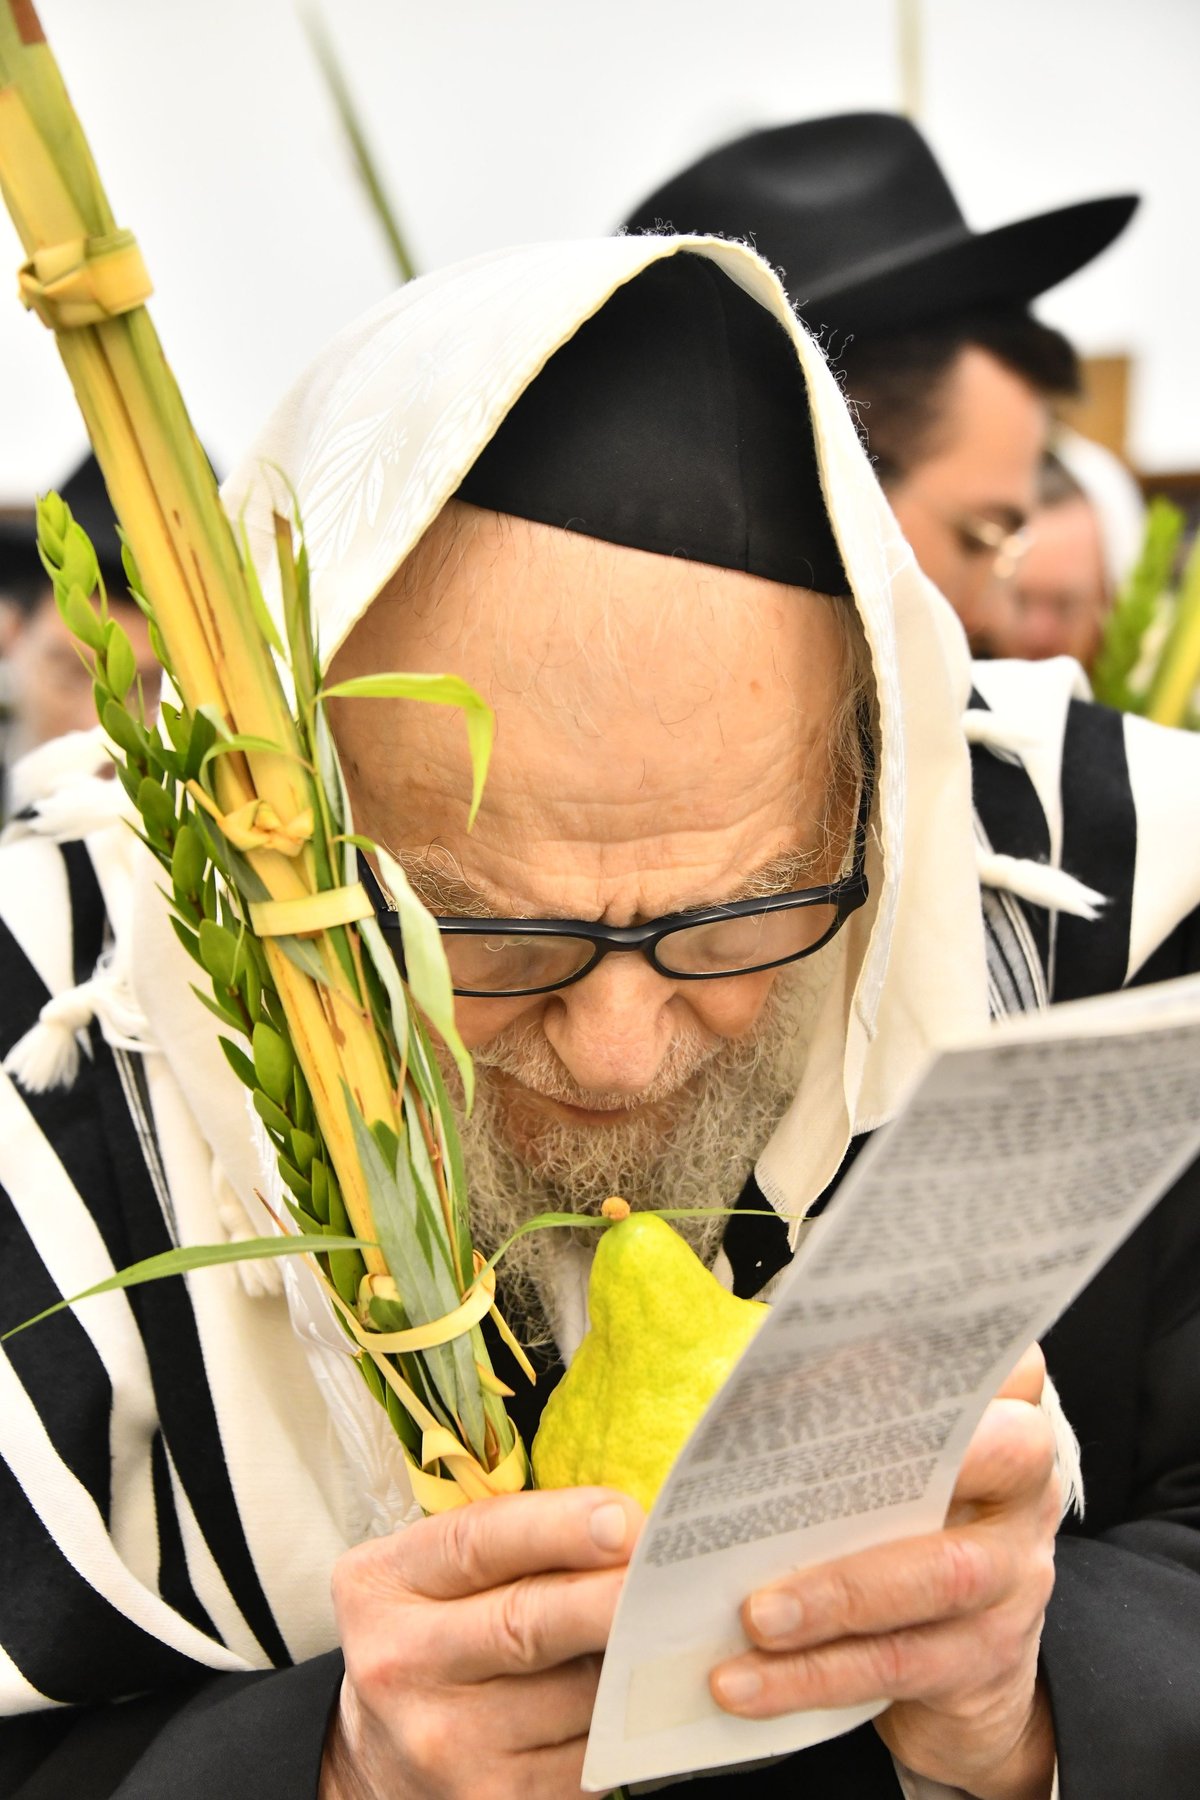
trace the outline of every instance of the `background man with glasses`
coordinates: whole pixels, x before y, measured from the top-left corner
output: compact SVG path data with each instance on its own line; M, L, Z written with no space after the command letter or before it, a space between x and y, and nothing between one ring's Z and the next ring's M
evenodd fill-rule
M1078 359L1065 338L1030 315L1028 303L1097 256L1125 226L1137 201L1128 196L1083 202L982 233L971 232L929 147L909 120L886 114L853 114L760 131L716 149L667 181L632 211L625 223L630 230L704 231L749 241L779 268L790 297L809 329L819 335L856 408L876 469L918 562L959 613L976 656L1007 654L1013 601L1009 588L1035 504L1052 403L1078 391Z

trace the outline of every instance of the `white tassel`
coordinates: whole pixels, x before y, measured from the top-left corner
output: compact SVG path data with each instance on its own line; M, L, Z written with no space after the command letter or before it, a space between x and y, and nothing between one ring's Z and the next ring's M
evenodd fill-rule
M269 1218L264 1218L262 1227L256 1230L247 1210L219 1166L215 1161L212 1167L212 1189L221 1228L230 1243L245 1242L253 1238L274 1235L274 1227ZM240 1283L248 1296L255 1299L278 1298L284 1293L283 1273L278 1262L269 1260L246 1260L235 1265Z
M73 731L36 747L14 762L9 775L9 812L14 815L89 777L98 775L110 764L104 733L98 725L86 731Z
M978 874L982 886L1008 891L1038 906L1094 921L1107 903L1106 897L1056 867L991 851L977 844L976 850Z
M966 741L1017 754L1039 748L1044 736L1031 726L1024 726L992 710L971 709L962 715L962 725Z
M76 841L134 815L133 806L120 783L114 779L97 776L88 776L76 779L61 789L34 802L32 815L23 822L32 834L61 843Z
M94 1014L90 982L50 999L41 1009L37 1023L18 1040L4 1060L3 1069L29 1093L39 1094L55 1088L72 1086L78 1074L81 1048L86 1048L86 1030Z
M1079 1442L1062 1406L1061 1400L1054 1383L1046 1374L1040 1405L1054 1432L1056 1466L1061 1488L1061 1518L1072 1512L1082 1519L1084 1513L1084 1491Z
M13 1046L3 1064L4 1071L18 1081L28 1093L42 1093L58 1087L72 1087L79 1071L81 1050L88 1050L86 1031L95 1018L111 1047L141 1053L152 1047L147 1022L133 994L125 968L111 949L103 955L92 978L53 997L42 1007L36 1024Z

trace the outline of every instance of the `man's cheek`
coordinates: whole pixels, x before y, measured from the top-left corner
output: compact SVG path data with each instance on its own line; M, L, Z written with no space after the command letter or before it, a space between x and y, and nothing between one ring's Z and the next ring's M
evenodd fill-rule
M532 1006L528 999L487 1000L476 997L455 996L455 1019L464 1044L472 1052L483 1049L515 1024L532 1023L545 1003L540 995Z
M738 1038L750 1032L757 1023L777 977L773 970L752 974L744 974L728 980L710 980L688 984L687 996L690 1008L700 1026L707 1032L721 1039Z

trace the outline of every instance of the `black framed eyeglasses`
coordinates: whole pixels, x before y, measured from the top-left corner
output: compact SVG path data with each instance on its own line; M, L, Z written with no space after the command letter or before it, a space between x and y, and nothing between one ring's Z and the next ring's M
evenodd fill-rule
M832 884L665 915L637 926L617 927L579 919L486 919L436 915L456 996L496 999L526 997L557 991L584 979L606 955L618 952L640 952L657 972L675 981L713 980L773 969L802 959L822 949L868 897L865 858L872 789L868 762L857 813L851 868ZM404 966L399 915L389 906L366 862L360 858L363 879L400 967Z

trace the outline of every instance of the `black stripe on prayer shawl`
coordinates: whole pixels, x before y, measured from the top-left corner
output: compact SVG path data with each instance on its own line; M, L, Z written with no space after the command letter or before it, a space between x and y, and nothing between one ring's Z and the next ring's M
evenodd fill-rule
M72 1313L63 1313L5 1345L10 1364L35 1405L58 1456L85 1487L107 1523L110 1513L111 1453L109 1427L113 1391L104 1364L84 1327ZM61 1298L6 1190L0 1188L0 1255L6 1278L0 1300L0 1331L7 1330ZM0 1025L0 1061L33 1020L50 995L5 924L0 920L0 977L5 1003ZM92 1123L71 1110L62 1093L42 1097L48 1102L35 1122L66 1164L86 1157L86 1144L92 1140Z
M0 1516L4 1523L0 1546L0 1570L3 1580L3 1647L26 1680L48 1699L68 1703L86 1703L196 1679L197 1663L143 1630L112 1605L71 1565L49 1533L10 1469L0 1462Z
M292 1660L274 1618L253 1561L231 1485L196 1322L184 1280L175 1279L147 1284L128 1291L128 1298L145 1345L159 1418L175 1469L201 1531L242 1614L272 1664L286 1667ZM100 1127L106 1147L118 1217L109 1221L126 1246L123 1262L139 1261L173 1247L124 1099L120 1077L108 1045L96 1042L95 1079L101 1098Z
M128 1290L129 1301L146 1349L159 1419L171 1458L198 1525L245 1620L274 1666L288 1666L292 1660L273 1616L253 1562L231 1484L195 1318L185 1281L173 1278ZM99 1138L107 1150L110 1207L94 1216L117 1268L173 1247L112 1052L98 1031L92 1031L94 1059L90 1070L98 1097ZM103 933L104 903L90 857L85 854L65 858L77 941L95 939L97 918ZM130 1058L127 1066L140 1085L144 1118L152 1118L140 1059Z
M185 1549L177 1515L169 1461L161 1430L155 1432L151 1449L151 1464L159 1549L158 1590L163 1599L199 1630L216 1641L221 1641L221 1637L196 1594L191 1582Z
M1019 758L998 755L987 743L972 743L972 799L990 847L1035 862L1051 861L1051 835L1038 793ZM1022 942L1026 930L1043 973L1051 955L1051 917L1045 908L990 888L997 897L997 905L984 905L984 928L988 933L988 963L1002 995L1011 987L1003 1012L1027 1012L1045 984L1034 977ZM981 694L972 693L972 711L991 711Z
M127 1298L149 1362L158 1414L176 1471L198 1525L240 1611L271 1662L285 1667L291 1660L255 1570L232 1489L187 1284L175 1278L129 1290ZM22 1096L38 1127L54 1147L95 1224L116 1269L172 1246L112 1054L98 1030L90 1031L91 1059L84 1058L71 1091ZM94 969L106 929L103 900L89 856L82 845L63 846L70 898L75 971L85 979ZM20 1029L36 1017L36 1005Z
M1098 920L1090 921L1059 914L1052 999L1058 1002L1121 989L1127 977L1137 842L1137 821L1126 755L1123 715L1094 703L1072 701L1068 711L1062 763L1063 832L1062 863L1065 870L1107 898Z
M62 1551L11 1470L0 1463L0 1593L3 1597L2 1644L27 1681L49 1699L76 1703L194 1676L196 1664L126 1619L99 1594ZM92 1498L107 1527L111 1522L111 1442L112 1386L102 1359L76 1314L67 1311L5 1346L9 1362L29 1397L56 1455ZM21 1097L78 1195L80 1178L93 1189L98 1169L94 1107L85 1060L75 1090ZM0 1330L60 1298L8 1195L0 1190L0 1249L6 1276L0 1308ZM50 994L6 924L0 920L0 980L6 1003L0 1027L0 1060L34 1020ZM83 917L72 948L77 977L95 965L98 938ZM178 1608L202 1629L213 1631L198 1602ZM191 1590L185 1562L172 1576L181 1595ZM172 1500L168 1524L182 1553ZM157 1522L162 1545L163 1516Z

